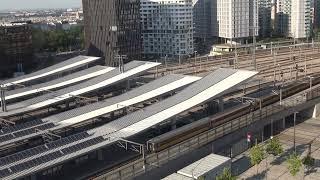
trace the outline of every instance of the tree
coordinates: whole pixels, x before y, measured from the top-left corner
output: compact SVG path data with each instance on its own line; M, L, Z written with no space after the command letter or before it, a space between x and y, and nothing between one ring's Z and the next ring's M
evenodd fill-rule
M32 43L34 52L39 52L43 50L46 45L47 41L46 40L46 34L42 31L38 29L33 29L32 32Z
M300 170L300 169L302 166L302 161L299 157L299 156L294 153L290 155L288 159L287 157L288 169L289 171L292 176L296 176L296 175Z
M44 31L37 29L33 29L33 44L35 52L45 50L50 52L61 51L68 51L74 49L83 49L84 47L84 31L82 26L77 26L79 27L73 27L69 29L71 30L56 30Z
M234 176L232 176L231 171L229 168L224 168L222 174L218 175L216 178L216 180L236 180L236 177Z
M273 154L271 155L277 156L283 153L283 148L278 138L273 138L269 140L268 139L266 146L266 152L269 154Z
M258 168L257 164L258 166L263 159L264 159L265 155L265 153L262 147L263 146L257 145L253 146L250 150L250 161L253 166L257 166L257 174L258 172Z

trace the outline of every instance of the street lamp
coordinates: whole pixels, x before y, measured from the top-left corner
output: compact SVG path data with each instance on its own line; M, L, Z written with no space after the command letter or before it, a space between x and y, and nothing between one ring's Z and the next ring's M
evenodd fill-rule
M280 81L282 81L281 73L282 69L279 63L277 65L278 67L279 77L280 75L279 80Z
M197 55L197 51L194 51L194 73L196 73L196 67Z
M166 72L167 70L167 55L165 55L165 59L164 57Z

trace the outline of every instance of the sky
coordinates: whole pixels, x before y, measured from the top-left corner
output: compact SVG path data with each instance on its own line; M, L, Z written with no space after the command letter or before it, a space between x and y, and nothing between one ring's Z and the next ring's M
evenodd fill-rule
M28 9L47 8L61 8L76 7L80 7L81 5L81 0L0 0L0 10L15 9Z

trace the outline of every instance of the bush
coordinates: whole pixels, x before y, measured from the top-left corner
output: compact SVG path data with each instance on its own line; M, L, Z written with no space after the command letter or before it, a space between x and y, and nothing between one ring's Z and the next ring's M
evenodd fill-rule
M289 171L292 176L296 176L296 175L300 170L300 169L302 166L302 161L299 157L299 156L294 153L290 155L288 159L287 157L288 169Z
M224 168L224 169L222 173L223 174L221 174L215 178L217 179L215 180L236 180L236 177L232 176L231 172L229 168Z
M278 138L275 138L268 140L266 147L266 152L269 154L273 154L271 155L277 156L283 153L283 149L281 144Z

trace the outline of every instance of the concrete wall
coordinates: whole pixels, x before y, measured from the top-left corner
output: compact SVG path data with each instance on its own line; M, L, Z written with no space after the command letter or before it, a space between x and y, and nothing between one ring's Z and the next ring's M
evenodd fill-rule
M313 109L312 116L314 118L315 118L319 117L320 113L320 104L316 104Z

